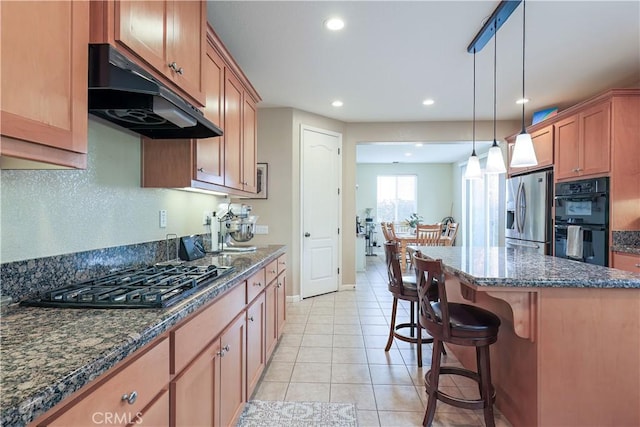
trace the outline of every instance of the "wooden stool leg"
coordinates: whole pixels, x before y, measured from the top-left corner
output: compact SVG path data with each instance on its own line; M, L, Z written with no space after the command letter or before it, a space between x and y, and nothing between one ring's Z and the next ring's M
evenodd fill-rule
M419 308L415 311L415 319L412 318L412 322L414 322L417 326L417 363L418 367L422 367L422 328L419 324L418 316ZM412 308L414 304L414 302L413 301L411 304ZM419 303L415 302L416 306Z
M414 325L417 325L415 313L415 306L413 302L411 302L410 305L410 324L411 322L410 331L410 337L414 338Z
M393 299L392 312L392 314L390 324L390 331L388 340L385 349L385 351L389 351L393 342L394 334L395 330L396 316L397 310L398 300L395 296Z
M425 386L427 382L427 376L429 376L429 387L426 387L426 391L428 395L428 402L423 421L423 426L431 426L434 419L438 392L441 358L443 343L440 341L434 339L433 344L432 359L431 368L425 376Z
M477 347L478 360L479 358L478 372L480 376L481 392L481 396L484 401L484 413L485 425L488 427L495 427L495 423L493 410L492 387L491 379L490 356L489 346Z

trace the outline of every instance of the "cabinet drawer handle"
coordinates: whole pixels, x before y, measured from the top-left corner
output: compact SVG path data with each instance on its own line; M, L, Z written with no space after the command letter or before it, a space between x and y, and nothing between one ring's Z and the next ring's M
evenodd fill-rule
M636 264L635 263L635 267L636 267L640 268L640 263Z
M137 398L137 392L135 391L133 391L129 394L124 394L121 399L121 400L126 401L130 404L134 404Z
M176 71L178 74L183 75L184 71L182 67L179 67Z
M278 288L280 288L282 285L282 283L278 282L276 286Z
M178 67L176 62L175 61L170 63L169 62L168 67L171 69L175 71L177 71Z
M258 287L262 286L261 282L255 282L254 281L253 286L258 286Z
M197 171L200 172L204 172L204 168L198 168Z
M276 274L278 272L275 270L270 270L271 275L272 274Z
M230 350L230 346L228 344L224 347L223 346L223 350L226 352L229 352Z
M254 317L252 316L248 318L250 319L249 320L252 322L254 322Z

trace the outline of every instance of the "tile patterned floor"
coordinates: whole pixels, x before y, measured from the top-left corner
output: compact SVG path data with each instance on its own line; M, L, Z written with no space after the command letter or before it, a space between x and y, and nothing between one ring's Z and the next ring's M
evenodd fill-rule
M287 321L281 341L275 351L252 398L260 400L294 401L351 402L357 407L359 427L380 426L421 426L427 398L424 389L424 376L430 364L431 345L423 345L423 368L417 368L415 345L396 340L389 353L384 351L389 332L392 298L387 288L383 255L367 257L366 272L358 273L356 290L339 292L306 299L300 302L287 304ZM460 409L438 402L434 426L484 426L482 412ZM450 394L477 399L477 386L469 379L445 375L441 380L442 390ZM401 302L398 312L399 322L408 321L408 305ZM496 425L500 427L511 426L496 408ZM450 354L442 359L445 365L460 365Z

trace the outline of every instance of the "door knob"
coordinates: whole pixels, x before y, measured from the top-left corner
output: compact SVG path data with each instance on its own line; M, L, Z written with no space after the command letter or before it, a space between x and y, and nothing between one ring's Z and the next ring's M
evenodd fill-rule
M303 235L306 237L310 237L310 233L307 232Z

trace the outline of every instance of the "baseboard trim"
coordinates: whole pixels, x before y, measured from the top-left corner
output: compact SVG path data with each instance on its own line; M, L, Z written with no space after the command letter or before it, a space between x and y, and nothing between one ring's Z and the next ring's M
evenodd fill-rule
M347 284L345 285L340 285L338 291L338 292L349 291L353 291L357 288L355 284ZM286 302L293 302L293 303L302 301L302 299L300 295L294 295L292 296L287 296L286 298Z

